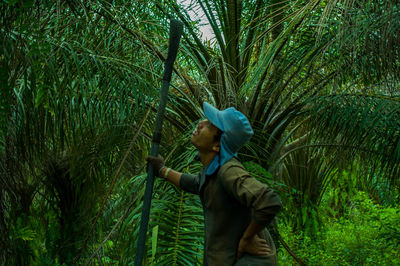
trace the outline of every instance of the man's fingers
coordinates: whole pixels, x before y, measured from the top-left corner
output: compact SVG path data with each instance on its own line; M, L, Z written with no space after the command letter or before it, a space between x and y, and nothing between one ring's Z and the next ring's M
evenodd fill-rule
M146 160L150 162L151 161L164 161L164 158L160 155L159 155L156 157L150 155L146 157Z
M270 247L269 246L266 241L267 240L262 239L258 239L257 242L258 242L257 245L258 243L257 252L256 250L257 255L268 255L271 251Z
M265 242L258 242L257 245L260 246L264 246L269 247L269 245Z
M265 239L259 238L255 240L259 243L263 243L267 244L267 241Z
M257 250L257 251L255 255L267 255L272 251L269 249L261 249Z
M237 259L239 259L246 253L253 255L258 255L267 256L271 253L271 249L266 240L261 238L257 236L256 236L250 241L246 242L245 240L241 240L239 244L237 256Z
M264 248L260 248L259 251L262 252L268 252L266 253L271 252L271 249L269 248L262 247Z
M149 157L146 157L146 161L152 163L158 161L156 160L160 160L160 158L155 157L151 156L147 156Z
M266 241L262 241L261 243L261 241L257 243L257 245L265 247L268 247L269 249L269 246Z

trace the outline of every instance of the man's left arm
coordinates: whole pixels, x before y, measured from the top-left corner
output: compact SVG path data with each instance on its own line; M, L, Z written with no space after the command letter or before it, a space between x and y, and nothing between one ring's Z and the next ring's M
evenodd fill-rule
M253 216L251 222L244 233L239 244L238 251L238 256L241 256L245 252L256 255L266 255L270 251L265 240L258 238L257 234L265 228L272 220L281 209L282 204L279 198L272 189L253 178L249 174L245 169L239 166L232 166L225 170L221 178L223 184L227 191L242 204L253 209Z

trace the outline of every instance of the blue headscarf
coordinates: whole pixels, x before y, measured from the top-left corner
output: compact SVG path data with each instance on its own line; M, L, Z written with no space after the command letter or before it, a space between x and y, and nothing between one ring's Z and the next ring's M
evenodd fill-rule
M220 151L206 169L206 175L212 175L221 166L230 159L237 156L237 151L249 141L254 132L251 127L250 123L244 114L240 112L233 107L231 107L221 111L215 108L207 102L204 101L203 108L206 118L223 132L221 136L220 145Z

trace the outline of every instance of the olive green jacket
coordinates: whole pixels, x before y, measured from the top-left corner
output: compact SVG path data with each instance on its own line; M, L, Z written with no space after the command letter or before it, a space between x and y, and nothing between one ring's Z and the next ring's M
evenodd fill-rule
M235 157L228 161L211 176L205 175L207 168L203 167L198 175L183 174L180 181L180 187L185 191L199 195L201 200L204 212L205 233L204 256L203 264L212 266L233 265L276 265L276 250L270 235L266 229L258 235L266 240L272 250L270 255L266 256L251 256L247 254L237 262L236 255L239 242L245 230L252 219L259 225L266 226L274 217L279 211L281 207L281 202L279 198L272 190L249 175L242 165Z

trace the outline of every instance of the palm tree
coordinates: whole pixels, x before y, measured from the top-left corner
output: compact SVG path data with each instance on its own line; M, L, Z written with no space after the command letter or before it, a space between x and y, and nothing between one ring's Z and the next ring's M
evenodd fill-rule
M5 98L1 140L1 182L3 186L1 193L1 225L2 261L12 264L30 264L33 260L40 264L49 259L53 262L72 263L88 232L122 157L134 135L143 129L139 126L145 116L146 104L152 102L154 74L151 68L157 68L160 63L149 66L147 58L140 53L139 43L132 42L127 48L127 40L119 35L110 25L102 25L102 17L94 14L81 19L78 14L71 16L71 10L77 12L76 2L70 5L38 2L34 9L19 3L6 5L2 19L6 21L2 43L2 53L5 64ZM124 171L138 171L141 167L146 148L141 151L130 153ZM37 256L33 256L31 231L46 245L46 250ZM39 219L39 224L35 229L33 213L49 211ZM98 236L102 228L98 228L93 235ZM150 119L143 127L151 127ZM146 143L146 135L139 142ZM47 228L41 233L39 228ZM144 61L148 68L142 67ZM23 256L20 249L25 250Z

